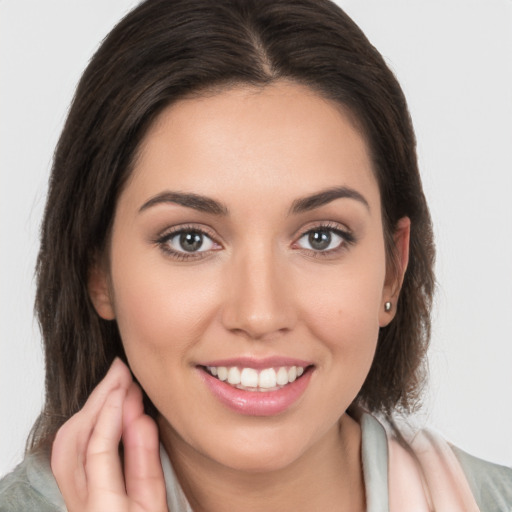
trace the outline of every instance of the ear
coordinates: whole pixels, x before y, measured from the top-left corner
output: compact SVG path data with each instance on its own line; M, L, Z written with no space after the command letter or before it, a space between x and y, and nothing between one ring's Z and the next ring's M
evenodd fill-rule
M409 217L403 217L397 223L393 238L395 248L396 260L396 264L388 264L383 292L379 317L379 323L380 327L384 327L388 325L394 317L396 313L396 307L399 295L408 263L409 257L410 230L411 224ZM391 305L390 309L386 307L387 303Z
M102 262L101 263L98 258L94 263L89 273L88 282L88 289L89 295L96 311L100 317L106 320L111 320L115 319L115 315L109 282L109 275L106 263Z

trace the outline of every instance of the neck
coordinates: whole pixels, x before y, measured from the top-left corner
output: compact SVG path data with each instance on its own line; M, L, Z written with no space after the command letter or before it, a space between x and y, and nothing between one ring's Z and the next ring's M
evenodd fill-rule
M242 471L224 466L196 451L177 435L164 420L160 421L162 439L179 481L194 512L224 512L228 503L230 510L243 510L247 512L266 510L331 510L357 512L365 509L364 487L360 452L361 444L360 426L346 413L331 430L297 459L285 467L266 472Z

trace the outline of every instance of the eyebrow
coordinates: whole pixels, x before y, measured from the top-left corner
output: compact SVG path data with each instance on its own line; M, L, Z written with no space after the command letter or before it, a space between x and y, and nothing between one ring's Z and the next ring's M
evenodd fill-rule
M229 212L228 208L222 203L211 198L193 193L187 193L171 191L166 191L153 197L143 204L139 210L139 213L159 204L171 203L214 215L223 216L227 216ZM353 199L360 202L370 211L369 202L357 191L351 188L342 186L343 187L333 187L305 197L297 199L293 202L289 211L292 214L298 214L313 210L340 198L346 198Z
M341 187L335 187L327 189L306 197L300 198L294 201L290 209L290 213L297 214L313 210L340 198L347 198L355 200L361 203L370 211L370 207L368 202L360 192L348 187L343 186Z
M171 203L215 215L228 215L228 210L226 206L216 200L200 195L192 193L187 193L170 191L166 191L150 199L140 207L139 213L158 204L167 203Z

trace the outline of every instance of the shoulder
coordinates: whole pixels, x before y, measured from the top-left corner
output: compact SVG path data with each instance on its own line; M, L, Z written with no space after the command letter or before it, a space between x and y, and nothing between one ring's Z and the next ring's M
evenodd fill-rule
M417 481L417 488L423 487L426 495L426 501L431 505L425 509L474 511L487 512L512 512L512 468L491 463L470 455L449 443L441 436L432 430L414 427L405 419L399 423L378 418L387 434L388 462L390 499L397 495L402 503L404 493L412 494L412 484ZM418 491L415 495L416 499L423 494Z
M424 429L417 432L410 441L410 445L420 465L435 504L436 499L443 500L448 493L452 494L453 500L464 504L460 509L467 510L478 510L482 512L512 512L512 469L485 461L470 455L449 443L440 435L428 429Z
M24 512L28 511L49 512L62 512L66 510L56 483L50 468L48 455L44 453L27 455L21 464L0 480L0 512Z
M476 501L483 512L491 512L512 511L512 468L499 465L488 462L468 454L457 447L451 446L454 453L464 472Z

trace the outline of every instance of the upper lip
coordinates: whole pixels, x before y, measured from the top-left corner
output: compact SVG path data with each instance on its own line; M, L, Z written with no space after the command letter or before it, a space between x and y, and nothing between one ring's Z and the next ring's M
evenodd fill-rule
M262 358L257 358L244 356L242 357L237 357L215 360L199 363L199 366L222 367L234 367L260 369L275 367L287 367L296 366L305 368L314 364L310 361L308 361L291 357L279 356L273 356Z

